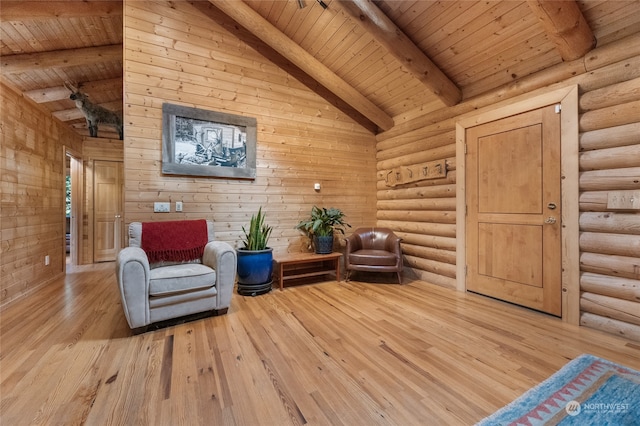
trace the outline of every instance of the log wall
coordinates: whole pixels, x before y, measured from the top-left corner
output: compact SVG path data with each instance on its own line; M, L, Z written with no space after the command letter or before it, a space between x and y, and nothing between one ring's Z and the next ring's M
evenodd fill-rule
M270 243L276 253L306 251L306 241L294 227L298 222L309 214L313 205L341 208L345 213L347 221L355 227L375 225L375 163L375 137L254 49L265 50L249 37L238 38L241 31L228 22L210 19L187 2L125 2L124 52L125 120L124 160L125 174L125 222L145 220L211 219L216 223L217 237L236 246L252 215L262 206L268 223L274 227ZM254 181L165 175L161 174L162 102L257 118L257 177ZM171 202L171 213L153 213L153 205L155 201ZM183 213L175 213L175 201L183 201ZM321 183L321 191L314 191L314 183Z
M614 82L598 89L585 90L580 99L580 185L581 195L579 224L580 228L581 272L580 284L581 290L581 324L640 340L640 210L622 208L611 201L613 195L625 195L629 198L640 195L640 116L640 77L630 80Z
M81 137L54 119L47 113L0 82L0 118L0 134L2 141L0 145L1 184L0 215L0 306L4 307L10 302L46 284L65 272L65 181L66 167L64 150L66 146L76 151L81 150ZM48 254L51 263L45 266L45 258Z
M637 191L640 187L640 33L620 41L594 50L583 59L562 64L506 86L466 100L457 106L436 111L397 126L377 136L377 151L378 192L377 211L378 225L391 227L402 237L406 264L422 279L451 288L456 286L456 233L455 189L456 177L455 122L465 114L523 94L534 95L542 91L577 83L580 89L580 179L580 258L581 270L580 323L589 326L640 340L640 212L636 210L613 210L607 207L608 195L615 191ZM386 174L393 168L433 160L446 160L448 171L446 178L418 182L390 188L385 181Z

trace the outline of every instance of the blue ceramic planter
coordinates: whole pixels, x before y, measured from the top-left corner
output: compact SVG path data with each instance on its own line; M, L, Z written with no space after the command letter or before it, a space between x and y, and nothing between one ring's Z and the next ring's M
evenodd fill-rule
M328 254L332 253L333 249L333 241L334 243L333 235L328 236L314 236L315 252L318 254Z
M237 265L238 283L244 285L263 285L272 282L273 262L273 257L272 248L268 248L264 250L253 251L251 250L237 249Z

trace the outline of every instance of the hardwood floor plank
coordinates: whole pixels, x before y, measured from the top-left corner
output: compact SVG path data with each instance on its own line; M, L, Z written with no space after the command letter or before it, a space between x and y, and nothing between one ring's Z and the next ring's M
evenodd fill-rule
M255 297L234 295L229 313L134 336L129 330L121 307L112 263L70 269L67 276L0 311L0 424L59 424L168 425L181 424L260 425L401 425L430 423L459 425L473 424L541 382L579 354L590 353L640 370L640 345L624 338L567 324L553 317L470 293L465 294L409 278L405 285L390 284L386 276L359 276L372 281L326 282L297 286Z

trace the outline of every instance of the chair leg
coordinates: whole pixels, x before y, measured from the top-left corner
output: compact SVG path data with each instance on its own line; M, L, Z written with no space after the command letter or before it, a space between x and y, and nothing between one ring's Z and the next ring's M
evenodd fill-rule
M350 278L351 272L351 270L347 269L345 276L345 282L348 282Z
M399 282L399 284L403 285L402 284L402 272L400 271L398 271L397 274Z

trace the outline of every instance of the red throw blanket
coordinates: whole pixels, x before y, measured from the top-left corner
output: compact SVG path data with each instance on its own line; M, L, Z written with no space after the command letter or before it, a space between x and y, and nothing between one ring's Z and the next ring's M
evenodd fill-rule
M201 258L208 240L208 230L206 220L189 220L185 221L147 222L142 222L142 231L141 248L146 252L150 263L155 263L163 261L180 262L185 261L189 261Z

